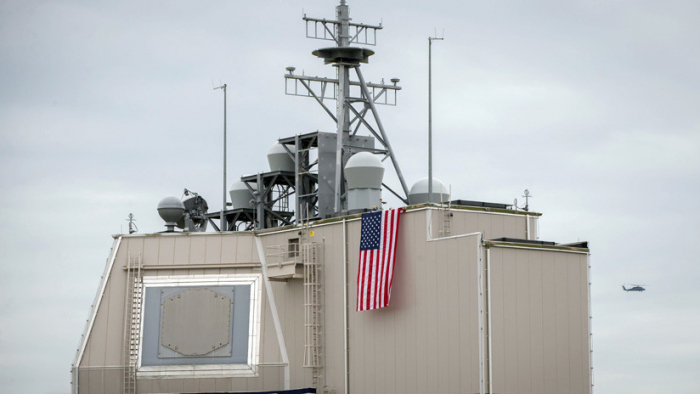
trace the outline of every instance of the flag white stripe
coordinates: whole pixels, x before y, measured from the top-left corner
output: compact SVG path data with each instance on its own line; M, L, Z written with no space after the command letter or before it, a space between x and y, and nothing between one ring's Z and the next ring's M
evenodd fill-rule
M393 241L392 244L387 254L390 262L395 262L395 252L396 248L397 236L395 235L392 237ZM387 291L389 299L391 295L391 286L393 278L393 265L392 268L388 273L388 280L386 286L388 287ZM399 218L397 214L392 223L392 234L395 234L398 229L398 224Z
M380 261L380 253L381 248L373 250L372 271L372 284L370 298L370 309L377 309L376 297L378 282L378 269Z

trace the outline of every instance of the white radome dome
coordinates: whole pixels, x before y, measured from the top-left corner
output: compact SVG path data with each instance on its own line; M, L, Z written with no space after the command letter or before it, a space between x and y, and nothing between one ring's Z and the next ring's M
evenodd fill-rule
M375 189L381 189L382 182L384 171L384 167L380 159L374 154L367 152L360 152L353 155L348 161L345 167L345 175L348 185L348 189L368 188Z
M233 209L246 208L250 208L250 201L255 197L248 187L244 181L238 180L231 185L229 192ZM255 188L255 184L252 184L251 187Z
M268 152L267 156L269 165L271 171L287 171L291 172L295 171L294 160L285 147L278 142L272 146ZM286 147L294 154L296 152L296 148L290 145Z
M410 189L408 198L410 204L420 204L429 202L428 192L429 186L428 178L426 177L416 182ZM445 185L440 180L433 178L432 186L433 190L431 202L435 203L446 202L449 200L449 191Z

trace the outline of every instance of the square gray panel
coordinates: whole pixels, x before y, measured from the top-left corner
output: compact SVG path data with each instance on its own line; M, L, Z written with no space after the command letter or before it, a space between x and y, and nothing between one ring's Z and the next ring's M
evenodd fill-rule
M230 285L226 286L179 286L147 287L145 291L141 366L190 365L231 364L247 364L251 291L251 285Z
M165 299L162 304L161 345L185 356L206 356L225 346L228 350L225 355L231 355L229 344L231 337L231 315L232 299L207 288L188 289Z

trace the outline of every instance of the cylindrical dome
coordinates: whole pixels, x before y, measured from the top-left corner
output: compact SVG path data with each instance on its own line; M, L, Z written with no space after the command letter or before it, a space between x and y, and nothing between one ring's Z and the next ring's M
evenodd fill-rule
M382 182L384 171L384 167L380 159L373 154L368 152L360 152L353 155L347 162L345 169L345 176L349 190L362 188L377 189L381 189Z
M174 227L179 219L181 218L185 210L183 202L178 198L174 196L164 197L159 203L157 209L162 219L166 222L165 224L168 231L174 231Z
M292 156L283 145L279 143L275 143L270 149L267 156L271 172L272 171L286 171L293 172L295 171L294 160L293 156L297 149L291 145L286 146L292 152Z
M432 198L428 198L428 194L429 185L428 178L424 178L415 183L410 189L408 198L410 204L420 204L430 202L428 201L435 203L448 202L449 198L449 190L444 186L442 182L435 178L433 178L432 187Z
M229 190L229 194L231 199L233 209L246 208L251 208L250 200L254 198L254 196L250 190L244 182L238 180L232 184ZM251 188L255 189L255 184L251 184Z

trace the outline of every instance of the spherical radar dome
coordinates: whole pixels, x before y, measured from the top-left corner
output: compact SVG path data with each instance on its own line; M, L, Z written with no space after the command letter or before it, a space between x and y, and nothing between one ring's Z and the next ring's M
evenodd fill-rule
M166 222L166 226L175 226L177 221L181 218L185 210L185 207L182 201L178 198L174 196L170 196L162 199L159 203L157 209L162 219Z
M375 189L381 189L383 176L385 169L380 159L374 154L367 152L360 152L353 155L348 161L345 167L345 174L348 185L348 189L368 188Z
M447 202L450 198L448 190L440 180L433 178L432 187L433 191L432 199L428 198L429 184L427 177L416 182L410 189L408 198L410 204L420 204L429 202L430 199L434 203Z

